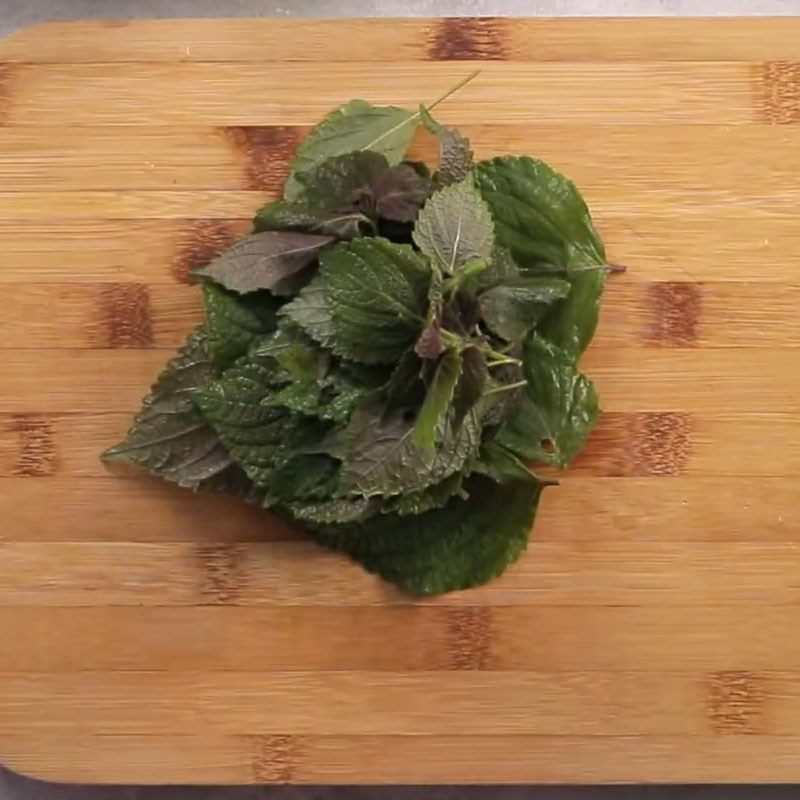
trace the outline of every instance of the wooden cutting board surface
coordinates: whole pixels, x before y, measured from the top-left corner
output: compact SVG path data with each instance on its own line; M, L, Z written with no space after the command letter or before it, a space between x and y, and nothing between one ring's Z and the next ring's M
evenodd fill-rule
M800 91L800 20L556 20L443 19L387 21L166 21L54 24L20 31L0 44L0 759L13 769L53 780L126 782L469 783L473 782L800 781ZM586 195L612 259L630 268L609 282L601 327L583 363L598 385L606 413L576 466L545 495L530 550L503 578L479 590L413 603L342 558L308 544L258 510L104 472L97 454L120 437L154 375L200 316L199 293L186 276L246 229L253 210L278 192L298 139L330 108L353 97L412 106L430 100L476 67L481 76L441 107L441 120L464 127L478 154L535 153L576 180ZM436 146L421 136L416 155L433 158Z

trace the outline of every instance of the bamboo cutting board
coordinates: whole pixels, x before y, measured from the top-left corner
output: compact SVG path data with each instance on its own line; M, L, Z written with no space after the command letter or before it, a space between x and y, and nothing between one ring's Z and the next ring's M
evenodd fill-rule
M128 782L469 783L473 782L800 781L800 222L800 20L560 20L445 19L386 21L167 21L52 24L19 32L0 44L0 666L0 758L14 770L56 780ZM218 498L194 497L149 480L109 477L98 460L99 451L120 438L149 383L200 315L199 293L186 276L246 229L254 209L278 191L294 148L309 125L350 97L412 106L435 97L481 63L481 76L441 107L441 120L464 127L478 154L535 153L575 179L587 197L612 259L630 270L609 282L601 327L583 363L598 385L606 413L586 451L556 489L546 491L530 550L504 577L479 590L413 603L340 557L317 549L258 511ZM434 143L421 137L416 155L434 157Z

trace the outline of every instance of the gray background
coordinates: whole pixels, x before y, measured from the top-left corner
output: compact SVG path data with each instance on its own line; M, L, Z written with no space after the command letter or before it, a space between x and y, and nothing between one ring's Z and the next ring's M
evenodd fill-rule
M535 2L521 0L0 0L0 35L29 24L46 20L88 17L150 17L381 16L407 16L411 7L416 16L483 15L557 16L670 15L800 15L800 0L599 0L551 0ZM0 768L0 800L613 800L799 800L800 787L647 787L575 788L531 787L361 788L205 787L201 788L87 787L44 784L21 777Z

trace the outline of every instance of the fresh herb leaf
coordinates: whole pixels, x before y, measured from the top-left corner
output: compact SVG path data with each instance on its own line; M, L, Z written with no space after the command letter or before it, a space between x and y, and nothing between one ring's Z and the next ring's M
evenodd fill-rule
M463 350L461 355L462 363L462 371L454 393L453 404L454 420L457 427L468 413L477 405L483 395L485 387L489 378L489 373L484 353L476 346L469 346Z
M313 533L315 539L325 546L346 553L366 568L413 594L428 595L469 588L485 583L500 574L525 551L543 485L532 481L515 481L498 484L478 477L468 483L469 500L453 499L443 508L412 516L383 515L357 525L326 528Z
M186 343L169 362L154 384L125 439L104 453L103 460L109 463L126 463L131 464L185 488L197 490L207 484L208 488L215 489L215 480L229 480L235 464L216 432L198 413L192 401L192 393L209 385L214 376L206 329L201 325L188 339Z
M363 150L372 151L384 155L390 164L397 164L402 160L409 148L417 128L419 116L417 112L390 106L375 106L363 100L355 99L330 113L308 135L298 148L286 185L284 195L286 200L294 200L303 192L299 176L330 157Z
M544 320L540 329L542 334L570 354L575 360L585 350L593 337L598 323L602 291L608 274L606 270L587 270L570 273L571 288L568 296L556 304Z
M432 460L413 440L414 421L401 412L381 414L379 409L368 405L355 413L346 432L339 452L342 458L341 486L343 491L364 496L394 495L425 488L460 470L469 458L477 451L480 444L480 425L475 415L469 415L457 432L447 416L440 421L436 434L439 445Z
M524 348L524 372L527 382L522 402L517 412L501 429L496 438L497 443L523 458L533 461L555 464L563 469L583 446L597 419L599 411L596 393L592 382L577 370L571 355L537 334L533 334L526 340Z
M439 186L444 186L461 181L468 175L473 165L473 154L468 138L462 135L457 128L444 126L437 122L425 107L421 105L420 110L421 120L426 129L438 137L440 143L439 164L434 179Z
M494 333L509 342L520 341L526 334L544 315L552 303L567 296L570 291L570 283L563 279L552 277L522 277L509 280L485 291L478 297L482 318Z
M381 238L362 238L327 250L321 255L320 272L335 334L331 347L340 356L367 363L393 363L418 339L424 323L431 272L424 260L410 246L398 245Z
M216 372L220 372L232 365L239 357L245 354L253 343L274 330L277 322L276 314L278 306L274 298L267 292L258 292L243 296L229 291L211 282L205 282L202 288L206 319L207 342L212 363Z
M287 379L281 376L281 368L273 358L248 354L219 378L195 392L192 399L204 418L216 432L230 454L257 486L267 487L278 456L294 423L294 419L285 409L263 404L261 400L284 385Z
M452 275L469 263L478 260L488 260L491 256L493 244L493 223L489 209L470 177L442 189L432 195L420 213L413 233L414 241L421 251L430 257L443 273Z
M508 248L518 264L523 267L535 267L542 264L571 269L605 263L605 253L584 201L574 184L541 161L528 157L503 156L479 163L474 170L476 183L491 210L498 244Z
M468 471L465 466L464 472L459 472L454 473L438 483L422 489L401 494L384 501L381 513L391 513L401 516L419 514L444 506L455 495L460 493L465 479L464 473Z
M316 208L300 203L293 203L281 200L269 203L258 211L254 220L254 227L257 232L270 231L293 231L332 236L340 240L348 240L369 231L373 226L372 221L356 208L339 210L341 211Z
M583 201L573 184L536 159L503 157L473 166L468 139L433 120L430 111L474 75L416 113L355 100L330 114L300 146L281 200L267 204L255 215L255 231L200 271L207 319L158 378L125 441L105 454L107 460L134 464L191 489L226 492L267 507L406 590L420 595L470 587L497 575L523 551L544 481L529 470L526 460L565 466L584 443L598 414L596 392L575 364L594 333L603 285L610 267ZM432 178L427 165L403 159L419 120L440 139L440 166Z
M333 237L291 232L265 231L244 237L207 266L196 271L198 275L209 278L230 290L240 293L269 290L276 294L293 294L292 284L286 282L315 261L321 248L334 241Z
M439 359L430 385L416 420L413 433L413 442L430 455L434 455L436 448L436 432L444 427L442 423L450 410L454 393L462 371L462 363L461 354L454 350L449 350Z

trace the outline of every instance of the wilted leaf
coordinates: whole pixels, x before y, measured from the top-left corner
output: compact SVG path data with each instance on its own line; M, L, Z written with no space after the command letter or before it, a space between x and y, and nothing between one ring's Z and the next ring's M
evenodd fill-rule
M276 293L291 293L285 282L316 259L321 248L334 241L333 237L302 233L266 231L248 236L239 241L204 268L197 270L196 274L212 279L226 288L241 293L253 292L257 290L270 290Z

